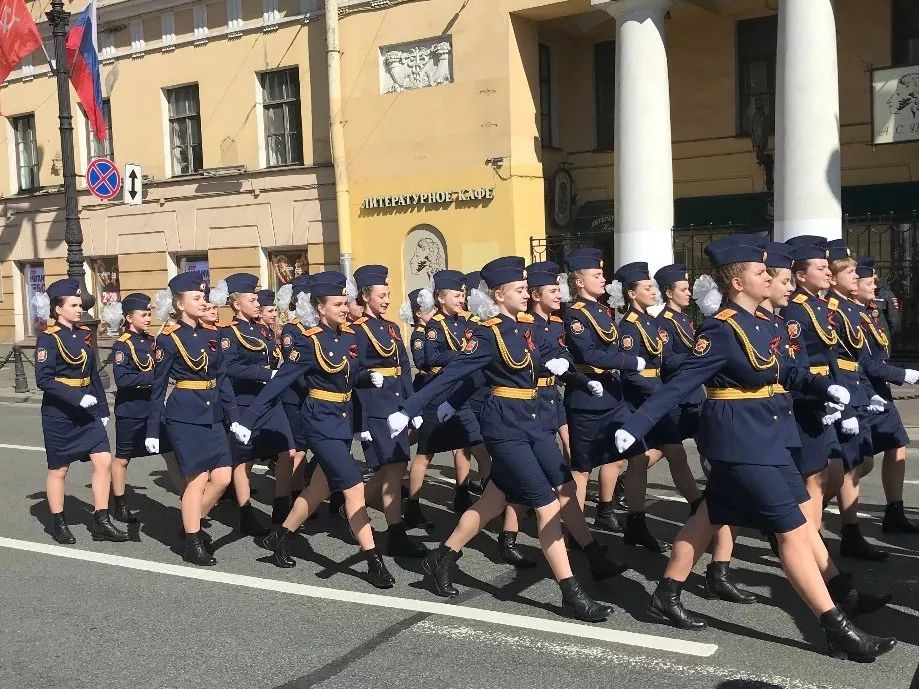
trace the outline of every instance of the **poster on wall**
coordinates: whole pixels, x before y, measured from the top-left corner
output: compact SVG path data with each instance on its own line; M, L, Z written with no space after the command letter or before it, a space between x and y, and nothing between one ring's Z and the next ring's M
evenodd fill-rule
M32 301L33 295L45 292L45 272L43 264L28 264L25 268L26 292L26 303L29 315L31 325L32 333L38 332L44 328L46 323L44 319L36 317L33 310Z
M919 65L872 70L871 75L872 103L872 132L874 144L884 144L908 142L919 140Z
M406 237L403 252L403 263L405 271L405 289L406 293L418 288L431 287L433 274L447 267L447 256L446 245L442 235L436 228L430 225L421 225L412 229Z
M116 257L91 259L90 263L93 275L97 301L97 313L101 313L102 308L119 300L120 292L118 262ZM108 336L114 337L118 335L118 329L106 326Z
M269 260L271 268L270 288L276 291L280 287L291 282L296 277L308 272L308 260L306 251L292 251L269 253Z

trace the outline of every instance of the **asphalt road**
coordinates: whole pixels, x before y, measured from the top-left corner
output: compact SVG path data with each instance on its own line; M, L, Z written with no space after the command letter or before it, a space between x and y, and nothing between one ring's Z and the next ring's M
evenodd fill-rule
M167 490L162 460L152 457L133 462L129 474L131 502L143 519L134 543L93 543L86 528L91 513L88 464L74 465L68 483L67 515L79 543L57 547L44 530L48 519L43 493L45 468L38 407L17 404L0 406L0 560L3 574L0 578L0 687L67 689L111 687L189 689L433 687L507 688L576 687L807 689L811 687L908 689L919 659L919 537L886 537L878 529L883 503L878 470L863 482L864 532L891 550L889 561L875 566L841 560L863 588L895 593L895 605L860 621L867 630L896 635L901 642L893 653L868 666L823 656L823 641L817 625L791 590L766 544L752 532L741 535L736 552L737 579L762 598L756 606L739 606L707 600L700 596L704 558L687 587L683 601L709 619L710 629L695 634L649 623L642 612L666 559L623 546L618 536L602 535L616 557L632 565L627 575L599 585L592 583L581 555L574 555L575 567L591 591L618 609L604 625L573 624L559 614L560 596L545 564L519 575L496 561L494 531L480 536L464 552L456 582L464 594L448 604L424 589L418 560L388 561L398 585L382 593L366 584L342 522L323 513L293 547L299 566L281 571L263 561L265 553L231 530L236 516L225 502L217 509L211 533L219 544L217 568L188 568L178 556L179 500ZM688 506L674 494L666 466L659 465L651 476L651 527L666 540L674 538ZM436 516L437 532L426 540L432 546L451 529L456 518L446 508L452 492L444 456L432 473L427 510ZM919 505L919 451L911 450L906 504ZM270 479L258 475L256 501L263 510L273 488ZM532 520L520 540L534 555L538 553ZM834 550L837 516L827 516ZM379 514L372 514L377 529L385 528Z

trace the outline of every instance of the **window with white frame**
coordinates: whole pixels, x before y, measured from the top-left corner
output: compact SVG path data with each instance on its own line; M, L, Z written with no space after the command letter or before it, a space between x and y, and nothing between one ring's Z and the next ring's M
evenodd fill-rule
M201 139L200 109L197 84L184 86L165 90L168 107L170 149L173 175L191 174L203 168L203 159Z
M12 117L9 121L14 135L16 158L18 192L27 192L39 188L39 161L36 137L36 129L34 113Z
M103 105L102 110L107 130L105 139L101 140L97 139L91 127L87 122L87 128L89 140L89 145L88 147L91 158L102 157L109 158L111 161L114 158L111 107L109 99L103 99Z
M266 157L266 163L268 167L303 164L302 126L298 67L260 73Z

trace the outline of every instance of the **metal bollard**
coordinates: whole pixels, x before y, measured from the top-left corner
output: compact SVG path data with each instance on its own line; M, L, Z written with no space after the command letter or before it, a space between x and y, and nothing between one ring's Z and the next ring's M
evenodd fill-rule
M19 393L29 393L29 388L23 362L23 354L20 346L14 344L13 348L14 364L14 392Z

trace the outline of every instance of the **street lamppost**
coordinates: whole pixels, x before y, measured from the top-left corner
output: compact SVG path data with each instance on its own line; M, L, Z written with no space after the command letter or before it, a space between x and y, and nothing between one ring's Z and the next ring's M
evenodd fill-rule
M67 277L79 280L83 312L81 323L90 329L93 350L99 364L97 336L99 321L88 312L95 305L95 298L86 286L83 247L83 235L80 222L77 191L70 91L65 45L71 12L64 10L63 0L52 0L50 10L46 14L51 27L54 46L54 70L57 86L62 169L64 192L65 242L67 246ZM100 367L103 376L104 367ZM103 385L108 384L104 378Z

